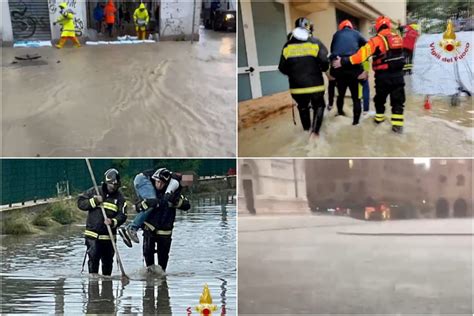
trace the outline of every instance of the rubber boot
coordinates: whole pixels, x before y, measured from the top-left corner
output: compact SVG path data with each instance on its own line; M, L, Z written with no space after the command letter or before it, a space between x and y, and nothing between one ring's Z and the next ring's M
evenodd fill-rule
M66 38L62 37L59 40L58 44L54 46L57 47L55 48L61 49L63 48L66 41Z
M75 47L78 48L82 47L81 46L81 44L80 41L76 38L78 37L73 37L72 39Z

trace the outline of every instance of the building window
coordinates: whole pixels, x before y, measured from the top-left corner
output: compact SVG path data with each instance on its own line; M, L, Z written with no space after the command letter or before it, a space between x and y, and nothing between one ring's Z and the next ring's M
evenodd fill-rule
M447 177L443 175L440 175L439 178L440 183L446 183Z
M465 177L462 175L458 175L457 178L457 186L464 186L465 184Z
M345 192L349 192L351 185L352 184L347 182L343 184L343 187Z

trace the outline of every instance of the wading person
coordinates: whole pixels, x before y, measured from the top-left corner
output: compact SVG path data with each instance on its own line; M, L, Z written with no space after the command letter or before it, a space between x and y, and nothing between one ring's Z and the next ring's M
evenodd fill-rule
M405 95L404 86L404 75L403 71L404 63L403 47L402 38L396 33L391 30L391 22L389 18L381 15L376 21L375 26L377 35L369 39L368 43L358 50L354 55L347 57L337 57L333 62L333 67L338 68L342 66L348 66L360 64L365 61L372 55L372 67L375 73L375 87L376 93L374 99L376 113L374 121L378 124L382 123L385 119L385 105L387 97L390 96L392 111L391 121L392 125L392 130L397 133L403 133L404 117L403 113L404 111Z
M359 123L361 112L362 86L361 78L358 77L364 72L362 65L358 64L354 65L350 65L340 68L335 68L331 67L330 76L336 79L337 85L338 95L336 103L338 112L337 115L346 115L343 109L344 103L344 98L348 87L349 89L353 103L353 125L357 125ZM347 57L356 53L360 47L364 46L367 42L363 36L358 31L354 30L352 23L348 20L344 20L338 25L338 30L333 36L331 44L331 50L330 61L334 60L338 56L343 57Z
M295 23L295 28L292 32L283 48L279 65L279 70L288 77L291 95L297 104L302 126L305 131L310 131L312 137L318 136L323 120L325 104L324 97L325 88L322 73L327 71L329 67L329 62L327 56L327 49L319 40L311 36L311 24L309 20L305 18L298 18ZM311 122L310 107L310 102L313 108L313 122Z
M158 248L158 262L164 271L167 265L169 251L171 243L171 235L175 218L176 208L184 210L188 210L190 207L189 201L181 194L182 187L180 183L181 176L164 168L160 168L156 170L147 170L137 175L134 179L134 187L139 198L140 202L136 205L136 209L139 213L135 218L133 222L124 227L120 228L119 233L126 245L132 247L131 241L138 243L139 241L137 234L138 229L144 228L144 243L143 247L144 255L147 267L154 265L154 254L157 244Z
M64 45L68 39L72 41L75 47L81 47L80 43L76 36L76 33L74 21L74 12L70 9L67 8L67 3L64 2L59 5L59 16L57 20L52 25L61 24L61 37L56 47L59 49L63 48Z
M145 4L141 3L140 5L135 11L133 16L136 30L137 34L139 40L144 40L146 37L146 30L150 19L149 14L145 6Z
M108 169L104 175L104 181L99 188L100 195L96 195L95 187L90 188L79 196L77 203L78 208L88 213L84 235L87 248L89 273L94 274L98 274L100 262L102 265L102 274L107 276L112 274L114 251L106 225L109 225L115 238L117 228L126 221L125 209L126 205L125 200L119 189L120 187L120 175L116 169ZM100 205L102 205L107 215L105 220L103 215Z
M182 187L180 183L181 179L180 175L171 172L165 168L146 171L136 176L134 180L134 185L138 195L141 200L137 205L137 209L140 213L135 219L133 223L129 224L126 229L121 229L120 234L128 246L132 246L129 239L138 242L136 231L143 223L144 234L143 247L143 254L147 268L151 270L155 262L155 252L158 256L158 263L162 270L166 271L172 239L172 232L174 224L176 212L176 208L187 210L191 207L189 203L181 194Z

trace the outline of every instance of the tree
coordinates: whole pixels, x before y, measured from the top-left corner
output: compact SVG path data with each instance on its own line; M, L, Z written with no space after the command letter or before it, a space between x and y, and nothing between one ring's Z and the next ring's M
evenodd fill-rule
M452 0L448 1L444 0L408 0L407 7L407 15L409 21L415 21L422 25L422 31L426 33L440 33L444 31L446 27L446 23L449 18L455 21L468 18L470 17L472 10L471 4L467 1L459 0Z

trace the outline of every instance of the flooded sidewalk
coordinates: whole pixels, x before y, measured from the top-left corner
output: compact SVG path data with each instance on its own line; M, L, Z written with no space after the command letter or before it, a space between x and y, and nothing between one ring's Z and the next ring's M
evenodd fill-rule
M226 206L210 204L193 207L189 212L177 212L169 263L166 275L145 273L142 255L142 238L140 233L140 244L134 244L132 248L128 248L118 239L118 248L127 274L131 279L130 283L123 288L120 279L120 273L115 261L111 278L89 278L86 263L85 272L81 275L81 267L85 251L83 232L84 226L74 226L63 228L50 234L26 236L1 236L1 266L2 302L1 313L24 313L77 315L85 313L96 314L143 314L186 315L189 307L196 314L195 308L199 303L204 284L208 284L213 300L213 304L217 305L219 314L224 310L226 315L236 315L236 208L234 204Z
M309 135L302 130L298 112L295 107L296 126L293 122L291 106L293 101L289 93L282 93L274 96L243 102L239 106L239 156L308 157L386 157L471 157L474 149L473 137L474 111L471 97L460 97L460 106L454 107L450 105L451 101L450 97L432 96L432 110L428 111L424 109L424 96L412 94L410 77L406 76L405 130L402 135L392 133L389 119L377 126L372 122L375 111L373 100L375 89L371 88L370 114L361 117L359 126L352 126L352 101L346 96L344 109L346 117L336 116L335 102L332 111L326 111L319 139L309 142ZM389 118L390 112L389 98L386 104L386 113ZM327 101L327 92L324 97Z
M431 314L470 315L472 311L472 245L472 219L405 220L381 222L365 222L346 217L332 216L274 216L239 217L239 315L265 314L304 315L329 314L351 314L366 315L397 314L417 315ZM432 233L432 236L364 236L344 235L340 232L371 232L376 231L407 233L419 232ZM470 232L471 236L448 236L443 234Z
M154 44L86 46L79 49L68 47L61 50L50 48L26 49L3 48L2 70L2 151L4 156L54 156L58 157L86 156L93 152L95 157L166 156L184 157L199 156L235 156L235 100L236 96L235 65L235 33L222 33L201 29L201 40L192 44L188 42L161 42ZM17 61L14 56L38 53L42 58L32 61Z

